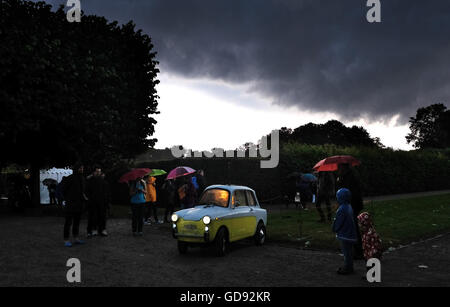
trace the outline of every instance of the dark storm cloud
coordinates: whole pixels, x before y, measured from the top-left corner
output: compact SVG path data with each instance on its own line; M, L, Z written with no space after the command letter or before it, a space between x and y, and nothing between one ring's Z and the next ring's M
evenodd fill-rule
M279 0L275 1L265 0L112 0L108 1L92 0L81 0L82 6L86 13L104 15L109 19L124 22L132 20L153 38L162 69L187 77L217 79L232 83L250 84L253 91L271 98L273 102L282 105L295 105L302 110L336 112L345 118L360 117L382 119L395 114L402 114L401 121L414 114L417 107L439 102L447 102L450 94L450 2L446 0L382 0L382 24L369 24L366 20L366 0Z

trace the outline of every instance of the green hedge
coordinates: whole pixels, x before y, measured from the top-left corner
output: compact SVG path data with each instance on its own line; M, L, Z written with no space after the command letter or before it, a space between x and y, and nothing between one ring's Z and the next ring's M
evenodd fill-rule
M359 159L363 163L355 168L360 178L364 195L369 196L439 190L450 188L450 150L438 151L428 150L406 151L397 151L390 149L379 149L359 147L339 147L331 145L316 146L291 143L283 146L281 153L281 163L280 168L284 171L290 171L295 169L307 171L317 162L326 157L336 155L351 155Z
M133 166L138 167L157 168L169 171L178 166L187 166L197 169L205 169L207 184L230 184L245 185L255 189L260 200L267 202L271 201L280 202L280 198L287 183L287 175L293 171L309 172L318 161L329 156L338 155L351 155L359 159L363 163L355 168L360 178L364 195L372 196L449 189L450 189L450 150L436 151L395 151L391 149L379 149L359 147L340 147L332 145L307 145L295 143L289 143L282 146L280 154L280 165L274 169L261 169L259 159L246 158L236 159L218 158L210 159L202 158L176 159L168 161L152 162L143 162ZM126 185L117 183L118 178L127 170L127 166L123 165L107 174L112 185L114 203L122 203L127 202L127 190Z

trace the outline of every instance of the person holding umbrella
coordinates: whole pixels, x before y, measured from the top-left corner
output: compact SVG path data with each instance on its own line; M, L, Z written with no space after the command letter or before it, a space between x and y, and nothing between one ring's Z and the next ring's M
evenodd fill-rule
M144 207L146 200L145 196L146 192L146 184L143 177L152 171L146 168L141 168L139 169L135 169L123 175L119 180L119 182L128 183L129 187L129 193L132 212L132 230L133 236L142 236L144 213Z
M354 245L354 258L358 260L363 258L363 254L362 241L357 218L363 209L363 204L362 193L360 187L360 183L348 163L339 164L338 170L337 187L338 189L345 188L349 189L351 193L351 204L353 211L354 216L354 220L357 230L357 241Z
M331 208L331 204L330 200L334 192L334 177L332 172L318 172L317 196L316 207L320 217L319 223L324 223L326 222L324 213L321 207L322 202L325 202L327 210L327 218L330 223L332 218Z
M182 183L178 190L179 199L181 203L181 209L189 208L193 207L195 202L196 196L196 191L195 187L192 182L191 176L189 176L193 174L197 171L187 166L182 166L176 168L169 172L167 179L171 179L182 178Z
M160 223L160 221L158 220L156 204L157 199L156 186L156 178L148 175L144 177L144 181L146 182L146 207L145 222L147 226L151 223L150 218L150 217L153 212L153 216L156 224Z

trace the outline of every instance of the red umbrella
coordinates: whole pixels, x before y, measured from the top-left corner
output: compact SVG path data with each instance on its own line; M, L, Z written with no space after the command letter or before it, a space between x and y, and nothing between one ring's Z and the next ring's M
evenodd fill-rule
M170 171L166 179L173 179L191 174L195 173L197 171L189 167L184 166L180 166Z
M127 174L122 175L120 179L119 178L119 182L124 183L135 180L139 178L143 177L151 172L153 170L146 168L136 168L138 169L133 169L132 171L125 173Z
M351 156L332 156L334 157L329 157L318 162L313 168L314 170L318 172L325 171L329 171L329 172L338 170L338 165L341 164L348 164L352 166L360 165L361 163L360 161L355 158Z

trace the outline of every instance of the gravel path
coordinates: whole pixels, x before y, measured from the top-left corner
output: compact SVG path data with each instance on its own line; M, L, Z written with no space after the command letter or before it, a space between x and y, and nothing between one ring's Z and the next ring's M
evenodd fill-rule
M62 218L52 217L17 217L5 216L0 218L0 286L72 286L66 280L66 261L70 258L78 258L81 262L82 286L240 286L374 286L361 278L365 270L363 261L356 262L357 274L350 276L337 276L335 270L342 263L342 258L338 253L322 251L313 251L280 246L269 241L267 245L259 248L245 241L232 245L230 253L223 258L216 258L209 249L191 249L187 255L179 255L176 247L176 243L170 234L169 225L153 226L146 226L144 237L135 238L130 235L130 220L113 219L109 223L110 237L89 239L85 245L65 248L61 239L62 231ZM446 235L440 238L401 249L387 254L382 263L382 283L375 286L450 286L450 236ZM426 265L427 269L420 269L419 265ZM85 230L85 220L81 229Z

